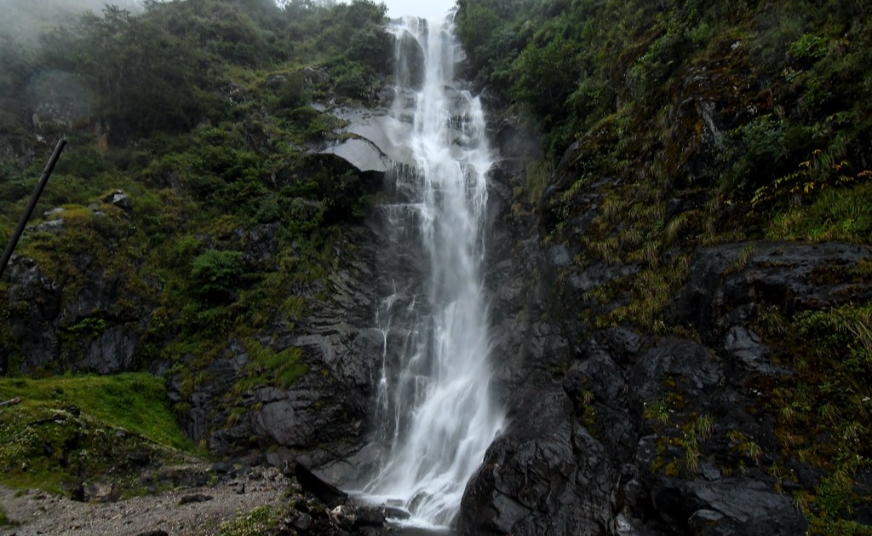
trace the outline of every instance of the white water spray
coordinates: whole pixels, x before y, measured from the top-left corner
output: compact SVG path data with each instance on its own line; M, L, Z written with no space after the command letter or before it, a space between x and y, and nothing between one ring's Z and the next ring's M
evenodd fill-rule
M408 148L413 165L396 166L396 201L383 206L390 236L387 269L394 279L395 293L383 301L377 320L385 338L384 359L378 386L377 439L384 453L378 472L364 488L363 495L369 501L400 505L410 512L414 523L432 526L449 526L457 513L466 484L482 462L486 450L503 426L504 413L491 400L487 309L482 289L481 264L484 252L484 227L487 196L486 175L494 160L485 136L485 121L479 100L454 87L454 67L463 54L453 35L453 22L408 18L391 28L397 37L397 96L393 114L401 121L413 121L411 132L389 132L397 146Z

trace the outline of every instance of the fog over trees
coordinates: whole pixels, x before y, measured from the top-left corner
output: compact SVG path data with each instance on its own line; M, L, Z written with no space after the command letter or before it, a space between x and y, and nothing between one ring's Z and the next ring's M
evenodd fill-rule
M16 41L29 45L36 44L41 33L85 11L89 10L99 13L108 2L102 0L0 0L0 13L4 13L0 20L0 35L12 38ZM135 0L114 0L110 3L133 12L137 12L142 10L140 3Z

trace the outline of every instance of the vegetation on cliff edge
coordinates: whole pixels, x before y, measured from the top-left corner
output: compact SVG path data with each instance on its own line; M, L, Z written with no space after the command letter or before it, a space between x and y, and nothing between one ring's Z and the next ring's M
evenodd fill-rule
M570 297L569 273L597 264L632 267L627 274L577 297L579 320L594 328L628 325L646 334L700 339L685 323L664 314L685 282L695 249L730 242L750 241L735 270L753 254L753 240L838 241L867 245L872 243L872 97L872 77L867 67L872 57L872 6L862 2L788 0L765 2L610 0L459 0L458 30L468 53L467 72L520 130L536 132L542 141L539 161L529 166L525 182L516 187L514 214L538 213L541 233L552 243L569 245L576 254L573 265L558 275L557 288ZM870 365L868 302L863 301L837 308L790 312L759 312L756 329L798 375L780 385L759 385L778 418L777 433L782 455L766 472L779 478L792 478L782 462L796 457L828 474L815 491L795 492L795 504L809 515L812 534L867 534L869 529L849 520L851 510L868 502L855 494L852 478L870 467L869 386ZM650 407L649 419L688 451L685 466L693 468L711 429L712 416L686 414L679 399ZM744 464L759 465L760 447L752 438L730 438ZM872 278L860 269L850 280L869 282Z
M337 267L337 251L346 249L347 230L367 215L380 182L317 150L336 139L343 122L322 109L332 106L373 104L391 66L391 40L384 30L385 6L364 0L343 4L297 0L277 4L269 0L192 0L181 2L146 1L136 14L109 5L100 13L86 12L43 34L37 47L0 35L0 236L10 236L56 138L66 136L70 142L23 238L10 271L32 274L45 286L10 286L8 275L0 285L0 374L42 377L73 371L157 370L180 381L183 398L211 379L206 369L227 346L238 343L252 360L215 410L228 416L243 392L258 386L288 387L308 372L297 348L273 348L269 331L277 325L288 331L324 298L322 280ZM45 355L34 349L44 333L57 334L57 343ZM131 341L132 355L126 356L118 340ZM190 408L184 399L174 407L180 416Z

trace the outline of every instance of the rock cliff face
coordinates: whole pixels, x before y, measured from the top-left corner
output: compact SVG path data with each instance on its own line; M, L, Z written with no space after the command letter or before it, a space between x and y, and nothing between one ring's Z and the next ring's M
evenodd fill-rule
M153 306L145 302L134 303L126 300L122 304L122 297L130 298L129 280L92 265L93 258L85 251L75 257L75 268L83 274L84 283L74 297L64 297L59 284L42 273L38 264L28 257L17 257L10 264L9 306L13 312L10 322L11 331L20 346L22 357L18 367L24 373L40 370L68 370L112 374L134 370L140 365L135 356L139 338L139 331L146 322ZM69 344L61 346L61 338L66 338Z
M250 360L247 349L237 341L230 340L221 355L210 363L206 370L209 380L199 383L193 392L186 391L181 374L170 375L169 394L171 401L190 405L183 422L189 436L207 442L210 452L220 456L237 456L267 450L266 459L270 464L282 466L297 458L316 465L347 457L361 448L367 431L374 385L372 372L381 356L381 337L371 326L377 289L370 284L375 276L377 238L371 229L362 228L346 232L347 242L336 252L338 268L321 281L296 290L309 305L309 313L291 326L277 325L255 336L277 353L292 347L301 351L299 363L306 367L306 373L289 388L280 388L261 385L245 391L235 405L237 417L230 417L225 400Z
M523 185L524 173L508 161L494 172L491 192L493 221L488 283L493 295L496 376L509 411L507 430L490 448L480 470L467 487L458 524L461 534L719 535L734 534L804 534L808 525L789 493L816 488L822 475L817 467L785 452L776 436L784 431L772 403L773 389L796 378L789 349L796 341L760 336L761 320L774 311L786 318L869 300L872 282L863 268L872 256L870 247L833 242L814 244L756 241L697 247L686 262L686 278L667 297L663 318L671 333L644 332L628 326L603 326L591 321L588 311L612 311L628 302L621 294L593 300L590 292L639 273L641 265L616 261L586 261L585 232L597 213L597 182L574 194L589 203L589 210L568 223L562 235L554 233L549 221L510 208L512 189ZM573 172L571 166L554 173L554 186Z
M733 534L802 534L807 523L788 495L776 491L811 489L820 482L819 471L797 458L784 458L775 439L776 418L767 404L766 387L795 374L783 357L784 349L771 345L758 334L756 320L772 308L791 314L867 299L872 295L872 281L862 275L845 278L838 275L858 272L872 257L870 248L837 243L810 244L749 242L697 248L690 259L684 284L670 296L664 317L693 335L643 333L626 326L598 327L579 314L591 307L589 292L639 271L639 266L617 262L577 263L584 251L576 240L543 238L549 223L513 207L513 191L523 179L524 161L503 160L491 175L489 216L491 220L487 283L492 294L497 392L508 409L508 429L490 448L480 470L468 485L457 525L462 534L720 535ZM205 379L186 386L185 375L159 360L144 361L140 335L157 303L146 294L131 305L130 281L99 266L84 252L74 257L83 282L71 297L30 258L17 257L10 271L11 328L23 352L19 370L74 370L111 374L144 367L169 378L169 393L189 437L206 444L215 456L237 456L264 451L266 462L280 466L298 458L334 477L349 477L365 459L374 382L372 372L382 353L382 336L372 329L375 305L382 295L378 272L382 223L373 218L368 225L347 230L335 253L334 269L325 277L294 290L307 304L308 313L293 324L276 324L254 335L261 345L277 352L297 348L306 373L290 387L253 386L230 404L226 398L252 361L249 348L236 339L227 340L222 351L201 370ZM262 260L276 256L273 228L253 229L245 254ZM593 214L581 214L568 236L582 237ZM772 475L762 469L778 461L791 469L789 475ZM62 337L79 339L73 346L59 343ZM605 311L620 303L595 303Z
M190 383L190 375L172 370L168 362L148 358L146 343L141 336L155 308L155 300L130 305L130 281L97 268L82 267L83 283L76 295L64 294L65 287L41 273L39 265L28 257L16 257L10 271L11 333L24 358L14 365L21 372L69 371L113 374L145 368L168 379L168 398L180 411L181 424L189 437L205 444L215 456L241 456L272 447L266 458L277 466L304 453L309 462L332 460L358 448L367 427L373 385L371 367L381 354L381 339L369 328L373 319L374 288L369 284L375 276L376 235L369 228L348 229L341 250L336 250L336 269L323 279L294 290L306 304L309 313L294 324L278 323L254 336L264 348L279 353L292 348L299 352L298 364L306 372L288 388L256 385L229 402L234 386L242 379L253 361L250 348L233 338L225 340L218 355L202 368L202 378ZM189 362L201 356L191 353L185 359ZM122 302L129 318L119 314ZM267 245L263 255L276 255Z

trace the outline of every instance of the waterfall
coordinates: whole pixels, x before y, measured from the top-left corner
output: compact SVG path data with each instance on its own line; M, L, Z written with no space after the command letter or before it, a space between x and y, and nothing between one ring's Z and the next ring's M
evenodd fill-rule
M487 194L486 175L494 160L485 135L485 120L479 99L456 87L453 68L464 57L453 33L453 22L407 18L390 27L397 38L397 91L393 114L401 128L387 134L409 155L409 163L396 166L391 176L393 199L381 206L390 242L384 254L384 272L392 283L393 293L385 298L378 311L377 325L384 335L384 350L376 404L377 442L383 454L378 469L361 494L368 500L402 507L412 514L412 522L425 526L449 526L457 513L465 486L483 460L485 452L503 426L504 415L491 399L489 384L491 378L488 315L481 274Z

